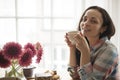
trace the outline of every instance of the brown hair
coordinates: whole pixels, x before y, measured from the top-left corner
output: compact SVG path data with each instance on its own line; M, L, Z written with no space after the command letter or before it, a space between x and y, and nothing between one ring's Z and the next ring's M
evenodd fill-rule
M92 6L90 7L89 7L86 9L81 17L78 27L78 30L82 30L80 28L80 24L83 19L84 14L85 16L86 11L90 10L88 9L93 9L97 10L101 13L103 21L102 27L106 27L106 31L103 32L100 36L100 38L107 36L109 40L115 33L115 27L111 18L106 10L100 7L96 6Z

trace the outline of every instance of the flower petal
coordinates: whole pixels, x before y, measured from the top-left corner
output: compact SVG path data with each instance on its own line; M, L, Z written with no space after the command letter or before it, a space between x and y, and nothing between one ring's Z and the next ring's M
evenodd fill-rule
M24 47L24 49L30 48L33 52L32 56L35 56L36 55L36 51L34 45L30 43L27 43Z
M22 52L21 48L23 47L18 43L13 42L9 42L7 43L3 46L3 48L5 57L9 59L18 59L20 56Z
M23 56L22 54L20 61L19 59L19 64L22 66L29 66L32 62L32 53L33 53L31 49L29 47L28 49L24 49L26 50L23 52Z
M4 51L0 51L0 67L2 68L6 68L10 66L11 64L11 63L8 59L4 57L3 52Z

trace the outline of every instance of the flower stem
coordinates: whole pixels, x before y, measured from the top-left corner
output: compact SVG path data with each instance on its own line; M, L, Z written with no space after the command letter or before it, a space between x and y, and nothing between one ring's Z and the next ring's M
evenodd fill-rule
M16 77L16 73L15 64L13 62L12 66L12 70L14 77Z

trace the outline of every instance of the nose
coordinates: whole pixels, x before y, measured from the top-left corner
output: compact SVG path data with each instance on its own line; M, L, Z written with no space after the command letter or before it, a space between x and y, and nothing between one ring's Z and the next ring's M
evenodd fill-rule
M85 26L89 25L90 21L88 20L87 20L84 22L84 25L87 25Z
M88 27L90 25L90 21L87 19L88 20L84 21L80 24L80 28L83 29L86 27Z

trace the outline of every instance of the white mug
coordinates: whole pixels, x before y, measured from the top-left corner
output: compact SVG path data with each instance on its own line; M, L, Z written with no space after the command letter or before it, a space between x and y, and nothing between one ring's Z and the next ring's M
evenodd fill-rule
M75 44L75 40L74 39L75 35L79 34L81 32L79 31L68 31L70 32L66 32L68 33L68 36L69 40L73 43L71 44Z

